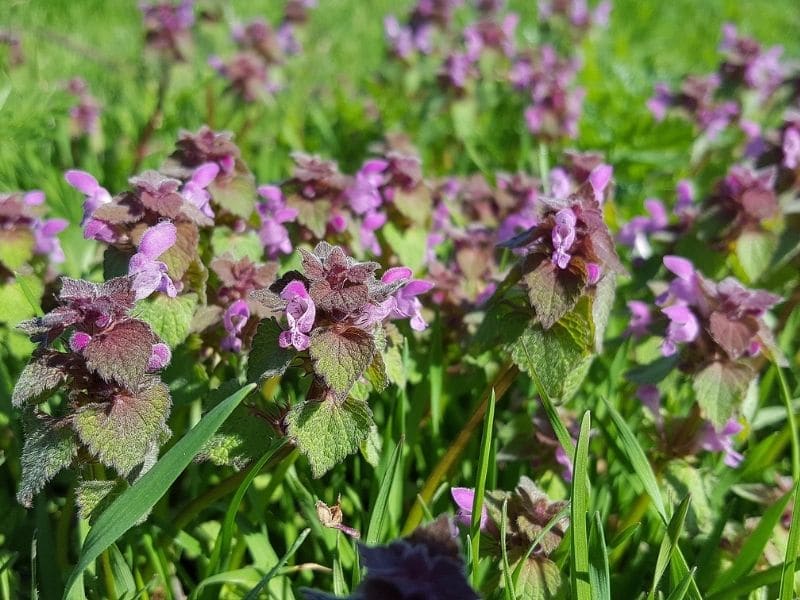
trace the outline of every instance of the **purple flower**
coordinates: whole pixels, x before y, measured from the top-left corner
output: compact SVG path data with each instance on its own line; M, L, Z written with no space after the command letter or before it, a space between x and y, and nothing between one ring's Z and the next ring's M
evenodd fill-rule
M165 221L148 229L142 236L137 253L132 256L129 263L129 275L133 276L133 287L137 300L145 298L157 291L165 292L168 296L174 297L178 294L174 283L167 273L166 263L156 260L176 243L177 237L177 229L171 222Z
M573 462L559 443L555 450L555 459L557 463L563 467L562 474L562 478L567 482L572 482L574 474Z
M677 199L674 208L675 214L684 219L693 218L696 212L694 204L695 198L695 192L692 183L687 180L679 180L676 186L676 195Z
M257 209L261 219L261 227L259 231L259 236L270 258L276 258L280 253L289 254L293 248L288 231L284 223L293 222L298 214L298 210L286 206L285 198L278 186L265 185L258 188L258 193L266 201L258 204Z
M658 422L661 422L660 406L661 404L661 395L659 389L654 385L649 384L645 385L637 386L636 396L642 403L645 406L651 411Z
M569 176L565 169L557 167L550 171L549 176L551 194L557 199L565 199L569 196L572 186Z
M652 322L649 305L644 302L635 300L627 302L627 306L631 314L631 318L628 326L626 330L626 334L638 338L648 335L648 329Z
M48 256L51 262L56 263L60 263L65 260L65 256L60 244L57 234L64 230L69 223L63 219L48 219L43 221L37 220L33 226L33 231L35 238L35 253Z
M467 526L471 525L473 505L474 503L475 490L473 488L453 487L451 491L452 498L458 507L457 518L461 523ZM482 507L480 522L480 530L485 531L488 524L489 515L485 503Z
M310 343L310 337L307 335L313 327L316 316L316 309L315 305L302 281L295 280L287 284L280 294L281 298L287 301L286 314L289 330L283 331L279 337L279 347L286 348L292 346L299 351L307 349Z
M239 336L241 333L250 316L250 311L246 300L240 299L232 303L226 310L223 316L223 324L226 330L226 334L221 343L222 349L234 352L240 352L242 348L242 340Z
M563 208L556 213L555 218L555 225L552 230L552 241L554 250L551 261L561 269L566 269L572 256L568 252L575 240L576 234L575 226L577 221L575 213L569 208Z
M83 224L84 230L84 237L88 239L94 239L108 243L115 241L115 234L109 225L103 221L93 218L93 214L98 207L112 201L111 195L105 188L101 187L96 179L89 173L77 170L70 170L65 173L65 179L69 185L85 195Z
M474 62L468 54L457 52L452 52L445 60L440 72L440 78L444 84L458 90L463 90L466 86L468 79L473 73L473 66Z
M650 217L637 216L623 226L618 237L620 243L634 248L635 254L647 259L652 253L648 238L652 234L664 230L668 224L668 217L663 203L656 199L646 199L645 208Z
M700 329L699 323L696 317L687 305L677 304L662 309L662 311L668 318L670 322L667 330L667 334L662 344L661 352L665 356L670 356L677 353L677 343L686 343L694 341L698 336Z
M84 332L80 331L75 331L70 338L69 342L69 346L72 351L76 353L82 352L88 345L91 342L92 336Z
M352 209L357 214L362 215L370 211L380 208L383 201L380 189L385 180L385 172L389 165L387 161L381 160L367 160L355 176L353 184L344 191Z
M387 221L386 213L374 211L368 211L365 215L361 224L360 231L360 242L364 250L368 251L377 256L381 256L381 248L374 231L379 230Z
M737 420L730 419L721 431L717 431L711 423L706 423L700 434L700 447L706 451L715 452L723 452L725 456L724 461L726 465L732 468L737 468L744 458L743 455L735 451L733 447L733 438L743 429L741 424Z
M596 199L599 204L602 204L605 198L604 193L610 182L613 175L613 166L605 164L600 164L591 171L588 179L593 190Z
M393 319L410 319L410 326L416 331L423 331L428 327L421 314L422 305L417 297L428 292L435 286L429 281L412 279L412 270L406 267L395 267L387 270L380 279L384 283L392 283L402 280L408 280L394 295L389 298L390 305L389 317Z
M797 169L800 165L800 130L793 126L791 126L784 130L782 144L783 158L782 165L789 169Z
M182 189L182 193L185 199L199 208L203 214L211 219L215 216L210 204L211 196L206 188L212 183L219 173L220 169L219 165L213 162L208 162L196 168L192 174L190 180L185 183Z
M158 342L152 346L152 352L148 362L148 372L152 372L160 370L166 366L171 360L171 350L166 344Z
M674 97L668 85L663 83L659 83L655 85L654 94L647 102L647 107L656 121L661 121L665 118L667 111L674 103Z

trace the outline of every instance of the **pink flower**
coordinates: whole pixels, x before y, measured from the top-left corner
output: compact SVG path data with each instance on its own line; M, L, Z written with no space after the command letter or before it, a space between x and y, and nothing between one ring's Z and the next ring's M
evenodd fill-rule
M699 334L700 328L699 322L693 312L685 305L681 304L677 304L662 309L662 311L668 318L670 322L667 330L667 334L662 344L662 354L665 356L670 356L677 353L677 343L687 343L695 340Z
M700 435L700 447L706 451L715 452L723 452L725 456L724 461L726 465L732 468L738 467L744 458L742 454L735 451L733 447L733 438L742 430L742 426L738 421L731 419L727 423L720 431L716 430L711 423L706 423Z
M383 160L367 160L355 176L353 184L345 190L344 194L350 202L350 206L355 213L361 215L379 208L383 201L380 188L384 183L385 177L384 173L388 167L388 162Z
M557 463L563 467L562 478L567 482L571 482L574 475L574 469L572 461L560 444L555 448L555 459Z
M785 130L782 143L783 159L783 165L789 169L797 169L800 164L800 131L794 127L790 127Z
M97 180L90 174L84 171L70 170L65 173L65 179L68 184L85 195L83 224L84 228L84 238L93 239L109 243L114 241L114 233L108 224L93 217L95 210L100 206L111 202L112 198L110 193L104 188L100 186Z
M168 296L174 297L178 294L174 283L167 273L167 267L165 263L156 259L175 245L177 238L177 229L171 222L165 221L148 229L142 236L137 253L132 256L129 263L129 275L134 276L133 288L138 300L148 297L155 291L165 292Z
M196 168L193 173L190 180L182 187L182 193L185 199L199 208L204 215L212 219L214 218L214 213L210 205L211 195L206 189L214 180L220 171L219 165L213 162L208 162Z
M239 337L250 316L250 311L247 303L244 299L239 299L232 303L226 310L223 316L223 324L227 333L221 343L221 348L234 352L240 352L242 347L242 339Z
M157 343L152 346L152 352L148 364L148 371L151 372L157 371L165 367L171 360L171 351L167 345L163 343Z
M382 283L391 283L404 279L408 280L393 296L388 299L390 309L388 316L393 319L410 319L410 326L416 331L422 331L428 327L421 314L422 304L417 297L428 292L434 287L433 283L428 281L411 279L412 271L406 267L395 267L387 270L381 278Z
M628 301L627 306L631 314L631 318L628 326L626 330L627 334L637 338L646 336L648 333L648 329L652 322L649 305L644 302L638 301Z
M65 260L65 256L57 235L67 227L68 223L65 219L50 219L42 221L37 220L33 226L33 231L35 238L35 253L48 256L51 262L56 263L60 263Z
M452 497L458 508L457 517L460 522L467 526L471 526L472 512L474 502L475 490L471 488L455 487L450 489ZM480 522L480 530L485 531L489 520L487 508L484 503L482 507Z
M286 206L285 198L278 186L265 185L258 188L258 194L267 201L258 204L257 209L261 219L261 227L259 231L259 236L270 258L276 258L280 253L289 254L293 248L288 231L284 224L293 222L299 213L296 209Z
M374 211L369 211L365 215L360 228L360 241L363 249L377 256L381 256L381 249L374 231L379 230L387 221L386 213Z
M577 221L575 213L569 208L565 208L558 211L555 216L555 225L551 234L554 251L552 257L552 262L557 265L560 269L566 269L572 256L568 252L575 240L576 234L575 226Z
M279 337L279 347L286 348L292 346L299 351L307 349L310 343L310 338L307 334L312 330L316 315L316 309L315 305L302 281L296 280L289 282L279 296L287 301L286 314L289 329L281 333Z

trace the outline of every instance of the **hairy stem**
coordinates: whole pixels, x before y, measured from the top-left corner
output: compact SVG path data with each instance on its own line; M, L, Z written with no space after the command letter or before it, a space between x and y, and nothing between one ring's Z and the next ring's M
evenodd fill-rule
M440 483L450 472L464 452L476 429L482 424L493 389L497 402L502 398L519 373L518 368L511 362L507 362L500 370L492 382L488 384L481 397L479 404L456 438L431 472L409 513L408 517L403 528L403 535L408 535L419 525L423 517L423 505L429 504Z

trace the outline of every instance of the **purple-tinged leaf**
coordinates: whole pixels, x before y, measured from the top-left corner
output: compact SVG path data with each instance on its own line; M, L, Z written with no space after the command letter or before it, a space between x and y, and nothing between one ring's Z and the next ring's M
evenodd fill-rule
M560 269L549 260L541 260L536 268L524 276L523 280L527 286L529 299L539 321L544 329L549 329L562 317L575 306L582 293L585 286L585 280L570 270Z
M739 319L732 318L721 312L715 311L709 317L709 332L714 340L728 355L732 359L738 359L750 349L751 343L760 328L757 319L750 317Z
M370 365L376 352L376 346L371 336L366 332L358 328L350 327L340 331L336 326L325 328L318 328L313 331L309 350L314 366L314 371L325 380L338 396L345 396Z
M74 432L68 427L61 426L52 418L45 416L40 417L27 410L24 421L25 441L22 451L21 460L22 475L17 494L17 501L24 506L31 507L33 497L62 469L70 465L78 450Z
M65 355L51 351L45 351L40 355L32 357L18 378L12 394L12 402L13 406L19 407L26 403L38 403L43 401L59 387L66 377Z
M141 321L128 320L119 323L106 332L94 336L84 351L88 368L107 381L113 381L130 388L140 383L147 370L152 351L152 346L158 341L149 325Z

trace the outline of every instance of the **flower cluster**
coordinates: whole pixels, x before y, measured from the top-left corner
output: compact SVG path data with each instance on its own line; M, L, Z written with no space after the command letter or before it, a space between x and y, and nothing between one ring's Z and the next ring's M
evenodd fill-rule
M286 58L302 51L297 36L297 25L305 21L307 9L313 6L314 2L293 2L286 5L283 22L275 29L262 18L257 18L247 23L236 23L232 30L232 37L239 50L227 60L215 55L209 58L209 65L229 82L229 89L246 102L262 101L278 92L281 87L277 67L285 62Z
M41 214L45 200L45 194L37 190L24 193L0 194L0 275L4 279L17 269L30 261L36 255L46 257L50 263L62 263L65 257L57 235L67 227L68 223L63 219L42 219Z
M71 135L75 138L95 135L99 130L99 119L101 111L100 105L94 97L89 93L88 86L82 78L77 77L70 80L67 85L67 91L77 99L77 103L70 109L71 129Z
M145 32L146 45L157 53L177 61L185 60L188 52L188 46L191 41L191 29L195 22L194 9L194 0L181 0L177 4L169 1L157 2L142 2L140 6Z
M39 345L15 386L12 399L15 406L23 408L26 414L26 441L23 453L23 476L18 497L22 504L29 506L33 496L62 468L68 466L81 448L97 461L116 470L124 478L144 463L151 463L168 431L166 424L170 406L170 393L156 374L170 362L171 350L161 342L146 323L130 316L136 296L133 277L120 277L99 285L85 281L63 278L56 308L42 317L23 322L18 327ZM40 406L59 390L63 398L59 404L50 403L50 411L43 411ZM47 469L33 468L34 464L47 458ZM61 351L56 340L64 340L67 350Z

